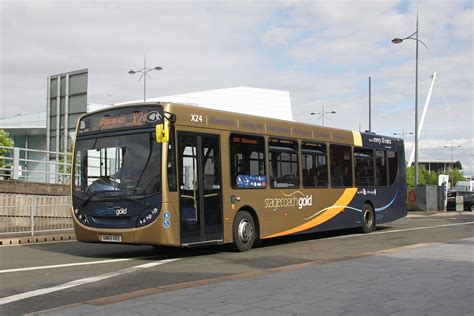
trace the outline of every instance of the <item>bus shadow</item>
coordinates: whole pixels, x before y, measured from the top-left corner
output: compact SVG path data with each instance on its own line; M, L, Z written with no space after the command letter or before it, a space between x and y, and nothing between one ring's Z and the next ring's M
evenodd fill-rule
M230 253L234 252L232 245L222 245L202 246L187 248L164 246L133 245L117 244L87 243L75 242L68 242L64 243L51 243L24 245L27 247L40 251L56 253L76 257L94 259L123 259L147 260L154 259L158 260L180 258L203 256L221 253ZM332 231L286 236L262 240L260 244L254 248L266 248L285 244L289 244L313 240L319 240L337 237L355 235L362 235L355 229L345 229ZM391 228L388 226L378 226L376 231L382 231Z
M303 234L295 235L285 236L262 240L259 248L269 247L284 244L288 244L306 241L324 239L336 237L348 236L352 235L356 236L361 235L368 235L358 231L355 227L350 229L345 229L328 231ZM383 231L390 228L390 226L377 226L377 231Z

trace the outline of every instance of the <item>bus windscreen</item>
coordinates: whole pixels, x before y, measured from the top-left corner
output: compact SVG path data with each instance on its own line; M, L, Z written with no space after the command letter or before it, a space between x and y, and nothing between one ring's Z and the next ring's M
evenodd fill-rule
M77 140L75 154L74 186L73 193L80 198L85 199L98 195L111 196L145 197L160 191L161 177L160 169L161 157L161 145L155 142L153 132L130 134L120 136L91 138Z

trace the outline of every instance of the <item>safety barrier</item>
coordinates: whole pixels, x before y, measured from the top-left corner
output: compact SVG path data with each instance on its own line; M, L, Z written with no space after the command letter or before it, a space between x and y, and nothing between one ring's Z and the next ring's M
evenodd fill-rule
M13 194L0 194L0 235L15 234L20 233L34 235L37 233L71 230L73 229L71 209L69 196L49 196L35 195Z
M69 184L70 180L72 153L45 151L41 150L12 147L0 146L0 180L7 180L9 179L22 180L30 182L48 183L61 184Z

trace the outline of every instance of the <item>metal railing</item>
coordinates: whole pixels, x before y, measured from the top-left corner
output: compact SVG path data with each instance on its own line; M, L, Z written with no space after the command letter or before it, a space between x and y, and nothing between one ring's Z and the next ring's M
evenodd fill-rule
M70 196L47 196L14 194L0 194L0 236L4 235L21 233L33 235L45 232L73 230L73 224L70 200Z
M10 147L0 146L0 153L2 153L0 157L0 180L6 180L10 179L21 180L32 182L62 184L70 184L70 177L72 154L70 153L46 151L33 149L28 149L16 147Z

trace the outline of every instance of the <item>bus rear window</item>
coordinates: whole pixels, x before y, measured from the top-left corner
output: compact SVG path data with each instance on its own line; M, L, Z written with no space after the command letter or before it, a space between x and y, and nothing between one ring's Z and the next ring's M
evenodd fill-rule
M398 153L394 151L387 151L388 168L389 184L390 185L394 184L395 181L397 177L398 171Z
M376 150L375 153L375 158L376 166L375 164L376 178L376 186L386 186L387 184L387 169L385 155L385 151L381 150Z

